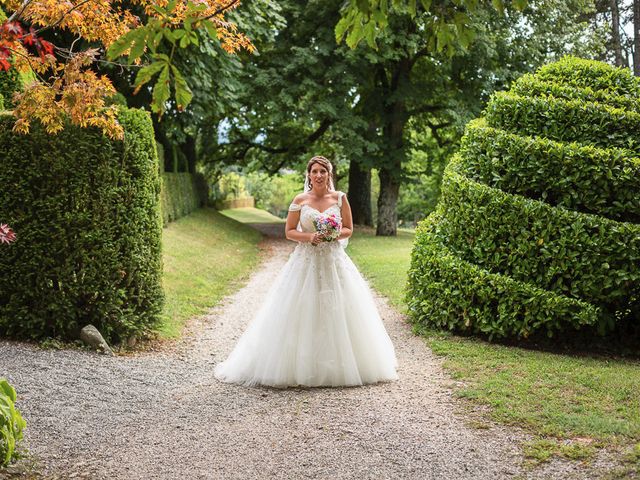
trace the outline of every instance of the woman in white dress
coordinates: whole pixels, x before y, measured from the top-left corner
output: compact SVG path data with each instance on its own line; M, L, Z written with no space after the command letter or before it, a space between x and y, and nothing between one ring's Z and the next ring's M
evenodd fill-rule
M241 337L229 357L215 367L215 375L221 381L251 386L262 385L278 387L297 386L353 386L397 379L395 351L378 313L370 289L341 245L352 235L353 228L350 207L344 193L333 190L332 164L325 157L315 156L308 162L304 193L297 195L290 206L286 224L286 237L299 243L270 290L263 306ZM328 240L315 229L318 217L331 215L343 224L337 240Z

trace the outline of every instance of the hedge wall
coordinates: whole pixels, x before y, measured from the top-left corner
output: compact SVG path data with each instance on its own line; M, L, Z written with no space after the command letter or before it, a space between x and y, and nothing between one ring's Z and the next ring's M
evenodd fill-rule
M95 129L85 129L69 126L56 136L49 135L36 125L28 136L12 133L13 117L0 116L0 145L3 161L0 165L0 219L10 224L17 233L17 241L0 249L0 335L36 338L51 336L72 339L85 324L94 324L108 340L116 342L133 335L141 335L153 328L159 317L163 300L161 284L161 221L159 209L160 184L152 123L147 113L137 110L122 110L119 119L125 130L125 141L111 141Z
M187 215L197 209L205 206L208 195L206 181L201 174L162 172L161 207L164 225L177 219Z
M604 333L629 322L637 322L640 311L640 118L640 82L629 71L590 61L568 57L516 81L511 92L494 94L485 111L487 117L469 123L459 152L448 165L443 179L441 200L435 212L419 227L412 255L407 300L413 321L446 329L487 334L491 337L528 336L539 332L549 334L588 327Z

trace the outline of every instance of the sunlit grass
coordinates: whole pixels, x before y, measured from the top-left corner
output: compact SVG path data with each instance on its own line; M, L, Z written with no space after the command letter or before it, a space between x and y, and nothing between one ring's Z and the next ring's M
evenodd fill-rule
M399 230L397 237L376 237L374 230L356 229L347 249L348 253L371 284L376 290L388 297L393 305L403 311L405 307L404 298L404 287L406 283L406 273L409 267L410 255L414 234L412 230Z
M204 314L222 298L240 285L242 281L258 262L258 243L262 237L258 232L227 217L212 209L200 209L188 216L169 224L163 231L163 254L164 268L163 285L166 297L159 334L165 337L179 337L183 324L187 319Z
M241 223L283 223L284 220L264 210L248 207L240 208L221 210L220 213Z

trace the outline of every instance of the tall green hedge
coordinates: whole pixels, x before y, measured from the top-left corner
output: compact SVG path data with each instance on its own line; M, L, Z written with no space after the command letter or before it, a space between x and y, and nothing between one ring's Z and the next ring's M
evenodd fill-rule
M206 205L206 201L208 196L206 181L202 175L198 173L194 174L183 172L178 173L170 172L162 172L161 207L164 225L177 219L187 215L197 209Z
M36 125L28 136L12 133L13 117L0 116L0 147L3 159L0 166L0 220L10 224L17 234L17 240L0 251L0 336L40 338L48 336L73 338L85 324L94 324L108 340L117 342L132 335L141 335L153 328L161 311L163 299L161 284L161 220L159 208L160 183L152 123L147 112L123 109L118 117L125 130L125 141L111 141L95 129L86 129L70 126L57 135L49 135Z
M0 97L4 97L4 107L9 109L13 107L13 103L12 99L14 93L22 88L22 78L19 72L14 68L7 70L0 70Z
M587 328L603 333L639 320L640 303L640 82L628 70L615 68L601 63L568 57L516 81L510 92L495 93L485 111L486 117L469 123L460 151L448 165L443 181L441 200L434 214L419 227L412 255L407 300L413 321L457 331L480 333L498 337L524 337L538 333L553 334Z

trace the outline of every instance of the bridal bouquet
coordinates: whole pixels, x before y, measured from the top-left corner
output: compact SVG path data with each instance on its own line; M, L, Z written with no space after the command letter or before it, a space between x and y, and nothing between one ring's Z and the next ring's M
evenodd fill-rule
M316 217L314 221L316 231L322 235L324 241L331 241L335 240L339 237L342 226L340 221L335 214L327 215L320 214Z

